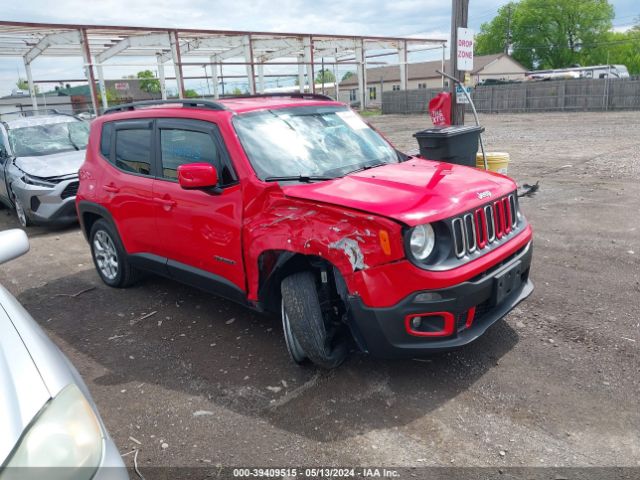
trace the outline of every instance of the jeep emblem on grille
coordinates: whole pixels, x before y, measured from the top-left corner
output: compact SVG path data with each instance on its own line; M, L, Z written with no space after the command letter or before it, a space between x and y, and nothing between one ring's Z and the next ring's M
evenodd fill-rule
M491 197L491 193L492 192L488 191L477 192L477 196L479 199L483 199L486 198Z

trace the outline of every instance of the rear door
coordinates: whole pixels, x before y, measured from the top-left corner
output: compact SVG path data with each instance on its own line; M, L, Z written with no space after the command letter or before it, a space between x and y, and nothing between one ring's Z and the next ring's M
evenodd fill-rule
M245 290L245 283L241 244L242 201L240 187L218 128L214 123L187 119L157 119L156 126L157 175L153 195L158 236L162 241L162 254L168 258L168 269L175 278L208 290L216 290L215 284L222 289L221 293L226 296L233 296ZM181 164L204 162L212 164L218 172L220 193L201 190L186 190L181 188L177 179L177 169Z
M130 254L146 254L157 255L160 246L155 223L153 199L152 195L154 180L153 123L151 119L112 122L112 127L103 129L103 136L107 131L111 132L111 149L101 154L109 160L111 167L104 172L99 186L101 203L108 208L117 227L126 250Z

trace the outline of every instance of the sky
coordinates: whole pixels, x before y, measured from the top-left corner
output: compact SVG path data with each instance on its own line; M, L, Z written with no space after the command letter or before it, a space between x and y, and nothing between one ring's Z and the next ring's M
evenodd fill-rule
M422 36L432 38L448 38L450 25L451 2L446 0L394 0L387 2L364 0L316 0L312 1L280 0L235 1L223 0L74 0L39 0L15 1L3 0L2 20L31 22L197 28L240 30L382 36ZM38 79L59 78L83 78L81 60L40 57L32 65L33 76ZM469 27L477 31L482 23L490 20L507 0L470 0ZM0 58L0 96L11 93L18 76L26 78L21 58ZM640 15L638 0L610 0L616 10L615 29L624 30ZM144 68L109 67L105 72L106 79L116 79ZM440 54L436 52L412 54L410 62L438 58ZM206 93L204 81L187 82L187 87ZM147 62L152 70L156 59L134 59L135 63ZM118 58L118 65L128 59ZM389 56L388 63L394 62Z

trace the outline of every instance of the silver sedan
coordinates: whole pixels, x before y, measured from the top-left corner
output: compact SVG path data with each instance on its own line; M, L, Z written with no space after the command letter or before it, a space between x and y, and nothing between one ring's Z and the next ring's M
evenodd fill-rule
M117 480L129 478L121 457L108 433L86 386L74 367L12 295L0 285L0 479L53 479L72 478L76 479ZM26 253L30 245L24 231L16 229L0 232L0 264Z

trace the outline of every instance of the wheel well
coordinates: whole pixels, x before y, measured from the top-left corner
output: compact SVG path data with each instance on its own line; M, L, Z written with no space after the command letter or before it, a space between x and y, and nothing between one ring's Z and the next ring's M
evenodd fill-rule
M298 254L287 251L280 251L272 250L261 253L258 262L260 272L258 296L260 304L265 311L275 313L279 312L281 297L280 285L283 279L292 274L303 271L316 271L320 277L320 272L325 271L335 279L335 284L341 286L345 285L341 275L334 265L322 257ZM345 290L340 292L336 291L335 294L346 295L346 289L339 286L337 290Z
M82 215L82 223L85 235L88 240L93 224L97 221L103 218L101 215L95 213L89 212L84 212Z

